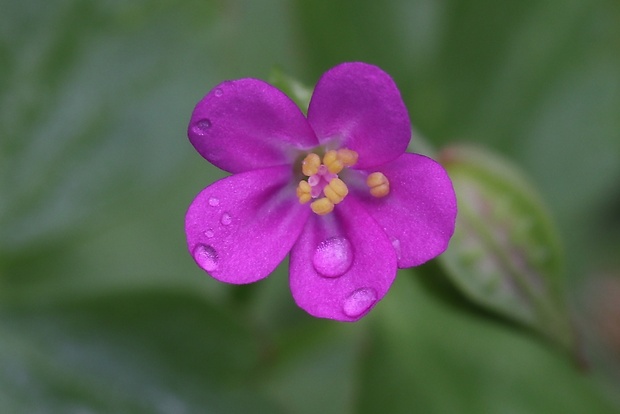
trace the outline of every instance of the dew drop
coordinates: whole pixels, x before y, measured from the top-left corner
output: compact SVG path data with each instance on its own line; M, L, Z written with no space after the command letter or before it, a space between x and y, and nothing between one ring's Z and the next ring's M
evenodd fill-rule
M193 128L195 133L200 135L204 135L211 126L212 124L210 120L206 118L200 120L195 123Z
M398 260L401 260L402 253L401 250L401 245L400 240L393 237L391 237L391 242L396 254Z
M217 97L221 97L223 94L224 93L222 89L221 88L217 88L214 92L215 96Z
M198 244L194 249L193 254L194 258L201 268L208 272L211 272L217 269L218 265L218 256L216 250L211 246L202 244Z
M225 212L225 213L222 214L220 221L222 224L226 226L231 224L232 220L232 218L230 214Z
M213 207L214 207L218 206L220 202L219 199L218 199L214 197L210 197L208 201L209 205Z
M316 271L321 275L325 277L338 277L342 275L351 267L353 260L353 251L350 242L345 237L332 237L318 244L313 257L313 264Z
M208 238L212 238L214 235L214 231L211 229L207 229L204 233L204 235Z
M377 302L377 293L375 289L366 286L365 288L361 288L354 291L345 299L343 306L343 311L348 317L355 318L360 316L371 308Z

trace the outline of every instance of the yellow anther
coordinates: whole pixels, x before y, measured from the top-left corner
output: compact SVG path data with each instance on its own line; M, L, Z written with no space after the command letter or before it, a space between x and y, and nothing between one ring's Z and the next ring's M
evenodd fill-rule
M310 184L306 181L301 180L299 184L296 191L298 199L301 204L304 204L310 201L312 197L311 196L311 188Z
M323 164L326 166L330 173L337 174L343 170L344 166L340 160L338 156L338 152L334 150L329 150L331 151L327 151L323 158Z
M347 167L350 167L356 164L358 159L358 153L352 150L344 148L342 148L337 151L337 154L338 158L343 165Z
M304 159L302 163L302 172L304 175L309 177L317 173L321 163L320 157L316 154L310 152Z
M325 215L333 211L334 205L330 200L324 197L316 200L312 202L310 206L313 212L319 215Z
M342 180L338 178L333 178L329 183L324 189L323 191L326 197L331 203L336 204L340 203L344 199L348 193L348 188Z
M370 190L371 195L375 197L380 198L385 196L389 194L390 190L389 186L389 182L387 178L383 173L379 172L375 172L370 174L367 178L367 184Z

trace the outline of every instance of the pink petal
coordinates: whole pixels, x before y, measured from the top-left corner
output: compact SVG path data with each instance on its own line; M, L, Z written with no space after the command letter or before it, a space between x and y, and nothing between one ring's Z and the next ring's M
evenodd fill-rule
M389 239L377 224L354 199L346 198L331 214L324 216L311 215L299 239L292 249L290 259L290 285L293 297L298 305L313 316L343 321L354 321L360 319L386 294L394 279L397 271L396 256Z
M411 137L411 127L408 114L399 92L392 78L376 66L363 63L344 63L329 70L321 77L316 87L309 106L308 119L321 143L325 143L333 139L343 146L358 152L359 158L356 168L366 168L380 165L395 159L405 152Z
M398 267L403 268L419 265L442 253L448 247L448 243L454 231L457 208L456 198L451 181L443 167L433 160L422 155L406 153L393 162L377 169L389 179L390 192L385 198L374 198L364 191L360 197L366 209L390 237L398 256Z
M301 205L295 195L295 187L291 180L291 166L279 166L237 174L218 181L203 190L191 204L186 215L185 227L188 247L197 264L213 277L224 282L240 284L250 283L268 276L284 258L299 236L310 211L307 205Z
M208 93L195 107L188 128L188 135L192 144L201 155L213 164L222 169L233 173L292 163L298 154L296 150L318 146L317 139L304 116L294 102L278 89L260 80L247 78L222 83Z

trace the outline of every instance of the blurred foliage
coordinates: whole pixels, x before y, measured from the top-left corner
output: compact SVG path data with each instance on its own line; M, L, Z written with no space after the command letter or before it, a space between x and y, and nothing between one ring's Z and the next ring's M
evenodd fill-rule
M620 3L613 0L566 0L524 1L390 0L382 1L284 0L176 1L0 0L0 369L0 413L184 413L207 412L358 413L373 412L612 413L620 410L620 354L617 337L619 290L604 288L620 278L620 206ZM249 76L267 79L274 65L310 86L330 66L351 59L377 64L393 76L408 106L415 128L436 147L467 140L499 153L523 169L548 206L567 254L568 300L590 362L589 372L578 371L557 349L468 303L433 263L400 274L392 290L368 317L354 325L313 319L295 307L288 291L285 266L257 286L222 286L198 270L185 250L182 219L189 202L204 187L222 174L196 154L184 135L192 108L209 89L221 80Z
M564 256L553 223L538 196L515 166L500 158L480 149L461 145L445 147L439 157L452 179L457 196L459 209L456 228L448 250L438 260L444 265L448 276L463 293L477 303L536 330L571 351L579 352L565 303L563 287L565 276Z

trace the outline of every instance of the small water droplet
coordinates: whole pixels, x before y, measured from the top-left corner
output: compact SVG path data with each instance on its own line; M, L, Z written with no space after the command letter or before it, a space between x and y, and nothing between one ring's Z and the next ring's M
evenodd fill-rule
M200 120L195 123L193 128L195 133L200 135L204 135L211 126L212 124L210 120L205 118Z
M395 250L397 258L399 261L401 258L401 254L402 256L401 249L401 245L400 240L390 236L392 245Z
M204 235L208 238L212 238L214 235L214 231L211 229L207 229L204 233Z
M343 306L343 311L348 317L355 318L360 316L371 308L377 302L377 293L375 289L366 286L365 288L361 288L354 291L345 299Z
M201 267L208 272L216 270L218 266L218 256L216 250L211 246L202 244L198 244L194 249L193 254L194 258L199 265Z
M345 237L332 237L318 244L313 257L313 264L316 271L321 275L327 277L338 277L346 273L351 266L353 261L353 251L350 242Z
M226 226L231 224L232 220L232 218L230 214L225 212L225 213L222 214L220 221L222 224Z
M210 197L208 201L209 205L213 207L214 207L218 206L220 202L219 199L218 199L214 197Z
M214 92L215 96L217 97L221 97L223 94L224 93L222 89L221 88L217 88Z

